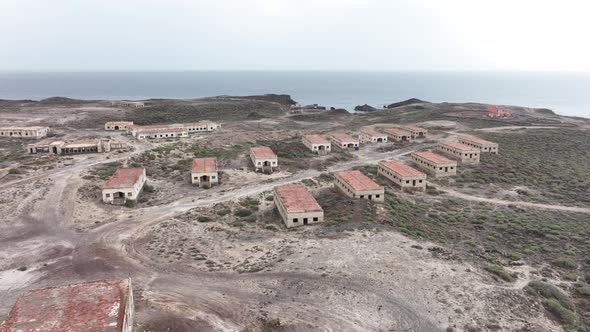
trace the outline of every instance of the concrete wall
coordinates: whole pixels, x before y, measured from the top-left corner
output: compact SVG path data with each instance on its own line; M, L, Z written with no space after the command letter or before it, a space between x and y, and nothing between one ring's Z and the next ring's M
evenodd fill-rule
M120 192L124 193L125 197L125 200L136 200L138 197L143 187L147 180L145 173L145 169L143 174L141 175L137 183L133 186L128 188L108 189L102 189L103 203L112 203L114 198L113 194Z
M441 164L437 164L427 160L412 155L411 157L414 164L419 168L423 170L429 174L437 178L440 177L452 176L456 175L456 171L457 167L456 163Z
M420 176L407 176L403 177L387 168L378 165L378 174L384 176L398 186L403 190L425 190L426 184L426 175Z
M340 141L339 139L332 137L331 139L333 143L343 149L354 148L358 148L359 146L359 141Z
M295 213L288 213L277 193L273 191L274 197L274 201L277 208L287 228L289 228L306 225L307 224L314 224L319 223L324 221L324 211L315 211Z
M217 185L219 181L219 176L217 171L215 172L210 172L206 173L200 172L191 172L191 183L194 184L198 185L199 187L212 186ZM203 176L208 176L210 181L201 183L201 177Z
M384 202L384 189L372 190L365 190L361 191L355 190L347 183L337 176L335 176L334 184L336 188L337 188L343 193L349 197L363 199L380 202Z
M360 142L364 142L363 143L367 142L371 143L386 142L388 141L388 139L387 135L379 136L371 136L365 133L361 132L359 135ZM381 140L381 141L378 140L382 139Z
M50 128L46 127L37 129L17 128L0 128L0 137L23 138L29 138L36 139L46 137Z
M443 145L439 145L436 150L445 155L457 160L463 164L478 164L480 161L480 153L478 149L471 151L464 151Z
M107 123L105 125L105 130L109 130L110 131L114 130L123 131L127 131L129 128L129 126L133 125L133 122L123 122L121 123L115 123L111 124Z
M411 134L409 135L398 135L388 134L388 137L392 140L399 142L411 142L412 140L413 139Z
M133 291L131 283L131 280L129 279L128 297L123 324L121 332L133 332L134 316L135 316L134 303Z

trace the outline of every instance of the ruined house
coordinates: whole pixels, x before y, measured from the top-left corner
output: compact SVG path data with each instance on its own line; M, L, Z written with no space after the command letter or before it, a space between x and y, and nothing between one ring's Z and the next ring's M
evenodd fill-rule
M119 168L115 173L107 182L103 187L102 192L103 203L121 205L127 203L127 201L136 201L144 186L147 180L145 168Z
M386 134L384 134L372 129L362 129L360 132L359 136L360 142L364 143L367 142L372 143L383 142L387 142L388 138Z
M109 139L98 139L94 140L86 140L63 142L65 141L48 141L30 144L26 146L27 151L31 154L46 153L60 155L69 155L93 153L107 153L112 150L123 149L127 147L125 143L113 141Z
M457 160L463 164L478 164L480 160L480 152L479 148L474 147L464 144L458 142L450 141L441 141L438 146L436 150L452 158Z
M127 131L130 127L134 125L134 123L130 121L113 121L109 122L105 122L105 130L112 131Z
M498 154L498 143L493 142L482 139L474 136L466 135L458 135L458 141L463 144L473 147L478 148L482 153L489 152L494 154Z
M427 175L400 161L394 160L390 160L388 161L380 161L378 164L378 174L384 176L398 186L403 190L425 190Z
M259 147L252 147L250 150L250 157L254 166L256 171L271 172L278 169L278 158L271 148L263 146Z
M148 125L143 126L141 125L132 125L128 127L132 135L138 139L153 138L184 138L189 137L189 133L202 132L210 132L219 129L220 125L214 122L208 121L201 121L197 122L176 124Z
M411 154L411 158L415 165L419 168L423 170L427 173L435 177L443 177L456 175L457 166L457 162L453 160L448 159L443 156L433 153L429 151L425 151L421 152L414 152Z
M191 180L192 184L196 184L200 187L208 188L218 184L219 180L218 167L217 157L208 157L206 158L200 158L194 159L192 163L191 176Z
M327 139L322 136L318 135L304 135L302 139L303 144L309 148L313 152L320 155L325 155L331 152L331 143Z
M17 138L26 138L39 139L47 136L49 131L49 127L34 126L30 127L0 127L0 138L4 137Z
M428 133L427 129L421 128L414 125L400 125L399 127L402 129L407 131L411 133L413 139L419 139L426 138Z
M324 214L323 210L312 195L303 185L295 184L288 184L275 187L273 188L274 202L287 228L317 223L324 221Z
M335 133L330 136L333 143L339 147L343 149L351 149L349 148L358 149L359 147L359 140L354 138L351 136L347 134L343 133Z
M376 183L371 179L358 170L350 170L337 172L336 171L334 183L336 188L337 188L346 195L353 198L367 199L367 200L383 202L384 200L384 188Z
M17 300L5 321L0 324L0 331L6 332L13 331L87 331L110 332L132 332L134 320L134 306L133 293L130 278L121 280L97 281L25 291Z
M411 132L402 129L396 128L388 128L384 130L388 135L389 139L398 142L411 142L413 138Z

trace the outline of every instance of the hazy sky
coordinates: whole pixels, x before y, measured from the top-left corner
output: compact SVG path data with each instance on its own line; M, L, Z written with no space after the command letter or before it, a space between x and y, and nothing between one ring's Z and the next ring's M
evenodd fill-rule
M590 71L590 1L584 0L398 0L95 0L0 0L0 70L176 70L224 69L351 70L551 70Z

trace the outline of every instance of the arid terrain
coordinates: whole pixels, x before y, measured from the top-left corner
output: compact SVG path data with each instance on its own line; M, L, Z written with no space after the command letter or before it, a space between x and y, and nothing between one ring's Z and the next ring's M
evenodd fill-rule
M128 144L128 148L107 153L68 156L30 155L24 149L29 140L0 138L0 321L5 318L19 295L27 289L102 279L132 277L136 307L136 331L565 331L590 331L590 120L558 116L549 111L512 106L513 118L492 119L485 116L487 105L421 102L370 112L349 113L338 110L291 113L289 96L223 97L189 100L146 100L146 108L133 109L111 106L109 102L52 98L41 101L0 101L0 126L50 126L52 138L67 139L110 137ZM410 152L431 148L439 141L461 133L473 134L500 143L499 155L482 155L481 165L460 166L456 177L432 180L425 193L404 193L376 173L376 163L388 159L408 160ZM357 152L337 149L327 156L314 156L301 142L302 134L344 132L356 135L360 128L384 128L403 123L414 123L429 129L428 139L411 143L365 144ZM324 209L326 221L318 225L286 229L273 204L271 190L276 185L299 182L307 185ZM129 120L139 124L176 123L208 119L222 124L221 130L177 140L136 140L126 133L103 131L105 121ZM150 191L143 193L136 207L104 205L101 200L101 186L121 166L146 167ZM356 168L386 187L386 201L382 203L353 200L335 191L331 172ZM190 162L194 157L216 156L220 162L221 184L209 190L190 185ZM270 175L254 172L248 154L250 146L268 145L278 154L281 170Z

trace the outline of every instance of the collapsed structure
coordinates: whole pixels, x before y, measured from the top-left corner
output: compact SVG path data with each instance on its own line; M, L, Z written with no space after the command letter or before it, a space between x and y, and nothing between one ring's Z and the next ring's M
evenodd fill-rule
M359 146L359 140L355 139L351 136L345 133L335 133L330 136L332 141L336 145L343 149L353 148L358 150Z
M196 184L200 187L208 188L218 184L219 180L218 167L217 158L213 157L209 157L205 158L200 158L194 159L192 163L191 176L191 183Z
M122 280L97 281L31 290L27 291L19 297L4 322L0 323L0 331L93 331L132 332L134 320L134 306L133 293L130 278Z
M107 182L103 187L102 194L103 202L109 204L115 204L119 205L126 204L128 200L136 201L146 182L147 181L146 172L144 168L119 168L115 173Z
M63 142L65 141L49 141L32 144L29 144L25 147L30 154L47 153L59 155L69 155L93 153L106 153L118 149L123 149L128 146L124 143L115 141L108 139L97 139L93 140L86 140Z
M49 131L49 127L35 126L30 127L0 127L0 137L23 138L28 138L37 139L41 138L46 137Z
M362 129L360 132L359 137L360 141L364 143L365 142L369 142L373 143L380 142L387 142L388 139L386 134L384 134L372 129Z
M334 183L336 187L346 195L353 198L357 198L377 201L382 202L384 201L384 188L376 183L371 179L358 170L351 170L347 171L336 172Z
M498 143L493 142L482 139L474 136L466 135L458 135L458 141L463 144L479 149L482 153L487 152L498 154Z
M130 127L134 125L135 124L131 121L111 121L105 123L105 130L125 131L127 131Z
M412 140L412 133L402 129L398 128L388 128L384 130L388 135L391 140L399 142L411 142Z
M287 228L317 223L322 222L324 218L324 214L323 210L312 195L307 190L303 185L292 184L278 186L273 188L274 201L279 212Z
M463 144L458 142L450 141L444 141L439 143L437 150L444 154L449 156L457 160L463 164L478 164L480 160L480 151L478 148Z
M324 155L330 153L331 149L331 143L327 139L322 136L318 135L304 135L302 139L303 144L309 148L313 152L320 155Z
M175 124L149 125L142 126L140 125L131 125L128 130L132 135L138 139L153 138L181 138L188 137L189 133L198 132L209 132L217 129L221 126L216 123L208 121L200 121L198 122Z
M390 160L388 161L380 161L378 164L378 174L384 176L398 186L403 190L425 190L427 175L400 161L394 160Z
M427 129L421 128L414 125L400 125L399 127L402 129L407 131L411 133L413 139L417 139L426 138L428 133Z
M433 153L429 151L425 151L421 152L412 152L411 157L412 161L420 168L435 177L440 177L451 176L456 175L457 162L446 158L442 156Z
M254 166L256 171L271 172L278 168L278 158L271 148L264 146L259 147L252 147L250 150L250 157Z

